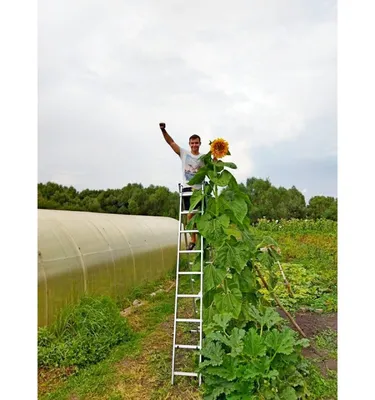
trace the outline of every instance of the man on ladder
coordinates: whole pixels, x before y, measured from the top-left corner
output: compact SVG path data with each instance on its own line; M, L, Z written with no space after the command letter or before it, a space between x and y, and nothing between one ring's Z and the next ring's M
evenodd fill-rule
M182 192L192 192L192 190L201 190L202 186L201 184L190 186L188 182L204 164L202 160L200 160L201 154L198 152L201 144L201 140L199 136L195 134L190 137L189 140L190 151L183 148L176 144L166 130L166 123L160 123L159 125L165 140L180 158L182 163ZM193 232L191 235L191 241L188 246L188 250L193 250L196 245L197 235ZM190 209L190 196L184 196L183 198L185 211ZM193 214L188 214L187 219L190 220L193 216ZM201 205L199 203L197 207L198 209Z
M200 157L199 149L201 142L199 135L192 135L189 140L190 151L179 147L169 135L165 128L165 123L160 123L159 125L165 139L172 149L181 158L183 177L182 191L180 190L179 226L177 252L176 291L173 336L172 367L172 383L173 385L175 376L183 376L198 377L199 386L202 380L201 374L194 371L175 371L176 349L189 349L194 351L202 349L203 331L202 321L203 307L203 237L200 235L200 249L195 249L198 229L181 229L182 219L182 215L188 215L188 221L192 218L195 213L203 214L203 208L204 204L198 204L193 211L189 212L190 204L190 198L193 190L203 190L203 183L191 186L187 184L204 164ZM190 330L190 332L199 333L199 341L196 345L179 343L177 341L177 323L198 324L196 329ZM189 255L200 253L200 271L184 271L180 270L180 255L184 253ZM194 276L199 276L199 293L180 293L179 288L179 278L184 275L190 276L192 290L195 291L193 287ZM178 316L178 299L189 298L193 299L194 317L188 316ZM181 234L191 234L191 240L186 251L181 249ZM196 308L196 301L199 301L199 313ZM199 362L203 361L201 353L199 356ZM194 263L189 261L189 266Z

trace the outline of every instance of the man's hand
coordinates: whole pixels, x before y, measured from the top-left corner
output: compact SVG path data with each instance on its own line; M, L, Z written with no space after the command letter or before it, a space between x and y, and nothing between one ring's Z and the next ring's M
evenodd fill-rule
M180 149L179 147L170 136L165 129L166 125L164 122L160 122L159 125L165 140L171 147L176 154L180 155Z

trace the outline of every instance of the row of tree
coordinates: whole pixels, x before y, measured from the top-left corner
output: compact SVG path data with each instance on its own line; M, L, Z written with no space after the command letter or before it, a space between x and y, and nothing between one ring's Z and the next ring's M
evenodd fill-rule
M152 185L146 188L139 184L129 184L121 189L93 190L86 189L80 192L72 186L68 187L52 182L38 183L38 209L54 209L139 215L163 216L178 218L179 196L177 192L172 192L166 187ZM256 222L259 218L276 219L289 219L294 218L303 219L307 218L314 219L323 218L337 221L337 198L322 196L312 197L307 205L303 194L294 187L287 189L283 187L275 188L270 181L257 178L247 179L246 184L240 184L241 189L249 196L252 206L249 211L249 216L252 223Z
M242 190L249 196L252 206L249 212L249 216L252 222L256 221L261 218L274 219L290 219L292 218L303 219L307 218L312 219L317 219L322 218L337 221L337 198L326 196L313 196L306 205L305 196L294 186L288 190L283 187L275 188L268 179L265 180L254 177L246 180L246 184L240 184Z

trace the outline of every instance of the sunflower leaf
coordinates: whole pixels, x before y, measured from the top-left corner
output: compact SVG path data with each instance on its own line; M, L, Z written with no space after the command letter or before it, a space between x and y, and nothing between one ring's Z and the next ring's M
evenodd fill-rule
M235 164L231 162L224 162L220 160L220 161L217 162L217 166L221 166L230 168L234 169L238 169L237 168L236 164Z
M188 183L190 185L202 184L207 173L208 169L207 167L203 167L199 169L193 177L193 178L190 179Z

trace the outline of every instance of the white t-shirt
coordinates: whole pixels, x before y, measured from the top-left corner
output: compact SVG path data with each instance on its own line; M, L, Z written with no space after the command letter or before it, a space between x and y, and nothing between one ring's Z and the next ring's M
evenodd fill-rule
M182 163L182 175L183 179L182 182L184 187L192 187L196 189L200 189L202 185L188 185L188 181L193 178L193 177L199 169L204 166L203 161L199 159L203 154L194 155L189 151L180 147L180 156Z

